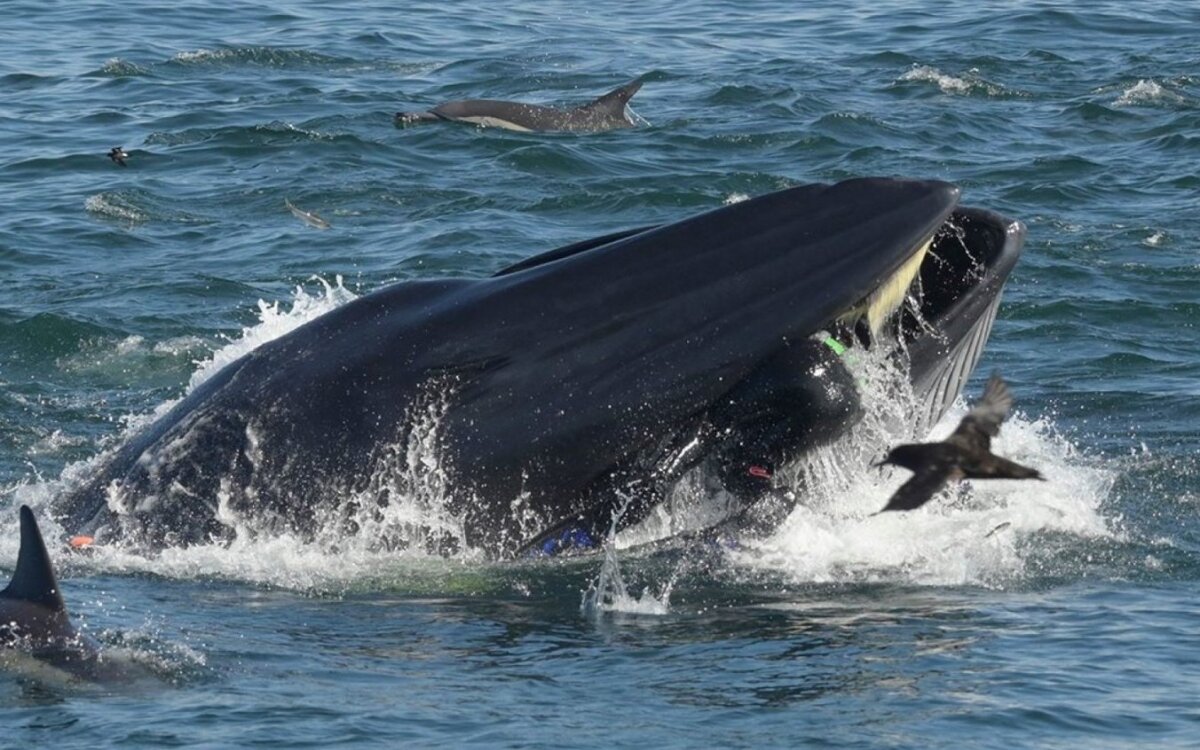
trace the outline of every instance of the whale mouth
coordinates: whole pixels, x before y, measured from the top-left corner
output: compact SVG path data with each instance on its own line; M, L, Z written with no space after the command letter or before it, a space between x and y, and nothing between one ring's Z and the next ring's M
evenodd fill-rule
M915 244L893 272L858 301L833 318L821 334L831 336L839 347L883 348L908 372L914 395L925 411L915 414L914 428L921 432L933 426L958 397L982 355L996 315L1004 285L1021 253L1025 225L987 210L958 206L928 238Z
M942 340L952 339L962 326L954 324L957 317L974 312L981 302L987 307L994 307L1002 287L1018 258L1024 233L1024 225L989 211L973 208L957 208L928 239L918 244L898 268L858 302L836 317L832 325L865 348L887 340L907 346L931 335Z
M914 393L926 404L927 414L917 415L919 428L932 427L960 393L979 360L996 316L1003 287L1019 258L1025 233L1025 225L985 209L958 207L925 246L912 256L922 258L903 295L881 295L882 302L895 305L878 334L893 339L907 356ZM870 335L869 311L854 329L859 338Z

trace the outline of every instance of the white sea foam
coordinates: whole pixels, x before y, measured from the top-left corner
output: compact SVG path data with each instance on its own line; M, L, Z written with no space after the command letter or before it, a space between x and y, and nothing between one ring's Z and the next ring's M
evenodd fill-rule
M1161 230L1156 230L1142 240L1144 245L1150 247L1159 247L1169 242L1169 235L1165 232Z
M749 197L746 193L734 192L725 197L723 201L722 201L724 205L731 205L745 201L749 199Z
M987 81L980 77L978 70L972 69L961 76L949 75L932 66L914 64L913 67L900 76L898 80L902 82L920 82L936 84L943 93L961 95L980 93L990 96L1002 96L1009 93L1003 86Z
M213 50L202 48L197 50L183 51L175 54L172 58L173 61L186 64L203 63L222 60L237 54L236 50L227 49L217 50Z
M1178 94L1166 88L1154 80L1140 79L1137 83L1124 89L1119 97L1113 103L1118 106L1128 106L1162 104L1172 104L1182 102L1183 98Z
M917 511L873 515L910 475L902 469L880 473L865 469L846 475L828 475L829 482L807 484L816 500L798 507L774 535L733 554L737 564L784 574L799 582L844 582L889 581L936 585L1001 585L1025 573L1025 556L1021 541L1034 533L1050 531L1086 538L1111 537L1117 534L1098 510L1114 482L1111 473L1087 465L1049 422L1017 416L1007 422L992 447L997 453L1039 468L1048 481L983 481L950 490ZM942 438L957 425L966 410L961 404L941 421L930 437Z
M130 61L124 60L118 57L114 57L107 60L99 70L103 74L113 76L133 76L144 75L148 70Z
M84 444L84 438L68 435L59 430L54 430L36 442L30 449L30 453L35 455L42 454L53 454L60 453L63 449Z
M180 336L154 343L153 351L158 354L163 354L173 356L177 356L201 349L205 346L205 341L199 337L195 336Z
M970 92L972 85L965 79L945 74L931 66L917 65L899 77L900 81L930 82L935 84L945 93L965 94Z
M141 223L149 220L149 215L118 194L114 193L101 193L87 197L85 201L85 210L109 218L119 219L133 223Z

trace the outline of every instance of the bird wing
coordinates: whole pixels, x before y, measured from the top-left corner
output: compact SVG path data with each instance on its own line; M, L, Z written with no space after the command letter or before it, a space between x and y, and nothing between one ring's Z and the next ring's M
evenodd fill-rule
M880 512L890 511L913 510L923 506L949 479L954 471L951 467L944 465L931 465L918 471L894 493L885 507Z
M993 478L1008 479L1044 479L1037 470L998 456L989 455L986 461L977 462L964 468L966 478L987 479Z
M946 441L964 448L986 451L990 450L990 439L998 434L1000 425L1006 418L1013 403L1012 395L1005 381L997 374L993 374L985 386L983 395L963 419L955 431Z

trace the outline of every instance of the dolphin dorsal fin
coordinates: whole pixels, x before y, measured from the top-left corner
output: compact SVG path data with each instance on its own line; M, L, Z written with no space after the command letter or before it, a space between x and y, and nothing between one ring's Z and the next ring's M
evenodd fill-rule
M32 511L24 504L20 509L20 548L15 571L8 586L0 593L0 597L34 603L56 611L66 610L47 550Z
M642 87L642 79L638 78L599 97L585 107L587 108L611 112L616 115L624 114L624 109L628 102Z

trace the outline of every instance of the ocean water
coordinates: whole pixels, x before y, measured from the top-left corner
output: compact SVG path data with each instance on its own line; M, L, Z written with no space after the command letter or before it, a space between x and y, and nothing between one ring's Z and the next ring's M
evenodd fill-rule
M518 3L9 2L0 68L0 273L0 567L8 574L17 551L15 505L28 502L44 518L61 483L88 473L95 457L238 354L354 297L402 279L484 275L530 254L617 229L667 221L791 185L875 174L936 178L962 185L964 200L1024 220L1030 232L970 394L996 369L1012 383L1018 411L999 436L998 450L1042 469L1049 482L984 485L906 516L870 517L904 476L825 470L820 491L769 539L734 549L644 551L630 545L575 559L500 564L375 551L353 538L331 548L279 537L142 556L114 548L83 557L55 549L64 593L76 620L142 673L129 685L80 685L8 668L0 672L0 747L449 746L1194 747L1200 734L1200 632L1194 619L1200 580L1200 176L1200 7L1182 0L1137 4L842 2ZM646 81L633 103L641 128L589 135L516 133L462 126L395 129L391 113L470 96L565 104L585 101L638 75ZM323 232L296 219L285 199L330 221ZM131 153L126 169L104 157L117 144ZM953 428L961 405L934 432Z

